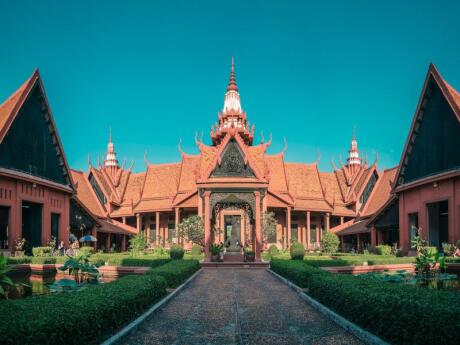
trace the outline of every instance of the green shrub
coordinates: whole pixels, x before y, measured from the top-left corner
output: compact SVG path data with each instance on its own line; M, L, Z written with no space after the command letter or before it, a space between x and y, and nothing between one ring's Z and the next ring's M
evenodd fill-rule
M138 257L134 257L129 254L109 254L106 253L102 254L95 254L90 257L90 262L94 264L98 262L107 262L108 265L113 266L125 266L148 267L155 267L163 265L171 261L171 260L168 256L150 255L145 255Z
M375 248L375 253L378 255L390 255L391 253L391 246L387 245L377 245Z
M38 257L42 257L51 256L53 251L53 248L48 246L43 246L45 247L33 247L32 250L33 256Z
M340 241L337 235L336 234L329 231L325 231L327 232L324 232L321 241L321 247L323 252L328 253L333 253L338 251L339 247Z
M174 260L166 264L153 269L148 272L148 274L157 275L162 276L166 281L168 287L174 288L178 286L183 283L183 282L200 268L199 262L196 260Z
M158 275L132 276L123 277L113 282L93 286L73 293L64 293L14 300L8 300L0 302L0 336L2 345L23 344L21 345L44 344L95 344L112 334L131 320L136 317L151 305L161 299L166 293L166 280Z
M297 261L273 259L271 263L271 269L301 287L308 289L308 294L344 317L393 344L428 344L439 343L441 335L443 344L458 344L458 334L460 334L460 300L456 291L443 291L392 283L383 283L357 276L342 274L332 274L311 266L305 261Z
M438 248L434 246L426 246L425 248L427 249L429 253L433 253L434 254L438 253Z
M198 256L196 255L201 255L202 251L202 247L199 245L195 244L194 246L193 244L191 251L191 255Z
M305 253L305 249L302 243L297 242L293 242L290 248L290 253L291 259L296 260L303 260Z
M272 244L269 248L268 251L271 256L276 255L280 254L279 253L279 250L277 246Z
M170 249L170 255L171 259L176 260L182 260L184 256L184 249L179 245L172 245Z
M93 247L91 246L83 246L78 249L78 253L79 255L88 254L93 254L95 251Z

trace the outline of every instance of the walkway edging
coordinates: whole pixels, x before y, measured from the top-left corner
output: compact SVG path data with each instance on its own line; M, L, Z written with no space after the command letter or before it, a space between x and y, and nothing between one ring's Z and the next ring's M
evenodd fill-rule
M139 327L145 320L149 316L169 302L173 297L184 289L191 281L195 279L198 274L203 270L201 268L190 277L181 285L168 295L151 307L144 313L137 318L108 339L104 341L101 345L112 345Z
M363 329L357 325L346 319L327 307L317 301L305 293L302 288L293 283L270 269L267 269L270 273L283 282L299 294L299 296L309 304L315 309L328 318L333 321L338 325L349 332L356 337L367 344L374 345L388 345L390 344L373 334Z

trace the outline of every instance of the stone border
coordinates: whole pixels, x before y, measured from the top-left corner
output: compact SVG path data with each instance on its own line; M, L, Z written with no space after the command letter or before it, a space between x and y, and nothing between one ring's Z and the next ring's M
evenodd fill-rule
M180 292L200 273L201 273L202 269L201 268L186 280L185 282L164 298L151 307L145 312L137 318L108 339L104 341L101 345L113 345L121 339L139 327L149 316L169 302L172 298Z
M375 335L363 329L357 325L344 318L325 306L314 299L305 293L303 289L278 274L270 269L268 269L268 273L269 272L281 281L288 285L291 288L298 293L301 298L322 314L337 324L341 327L349 332L357 338L367 344L378 345L390 345Z

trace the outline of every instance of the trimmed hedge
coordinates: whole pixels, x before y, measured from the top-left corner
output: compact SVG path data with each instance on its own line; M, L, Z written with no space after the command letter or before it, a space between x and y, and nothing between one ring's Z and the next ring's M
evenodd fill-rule
M375 253L378 255L390 255L391 253L391 246L387 245L377 245L375 248Z
M180 245L172 245L170 249L170 255L171 259L176 260L182 260L184 256L185 251L184 250Z
M112 282L97 285L71 293L59 293L22 299L0 301L0 344L5 345L11 345L15 344L30 345L43 344L47 345L62 344L98 344L166 295L166 287L177 287L200 268L198 261L194 260L173 260L164 265L150 270L143 276L133 275L120 278Z
M47 344L95 344L141 313L149 306L156 302L166 295L166 282L164 278L157 275L147 275L143 276L126 276L110 283L102 284L72 293L64 293L14 300L0 301L0 343L4 345L20 344L24 345Z
M303 259L305 255L305 249L302 243L297 242L293 242L295 243L292 243L290 249L290 253L291 259L296 260L303 260Z
M173 288L177 287L181 284L189 277L198 270L200 269L200 263L196 260L174 260L166 264L153 269L147 272L147 274L156 275L162 276L166 280L168 287Z
M52 255L53 249L52 247L48 246L44 246L40 247L33 247L32 250L33 256L38 257L47 257Z
M301 287L308 289L308 294L349 320L357 324L391 343L398 344L431 344L435 343L452 344L458 344L458 334L460 334L460 299L457 292L432 290L421 287L378 282L365 278L342 274L332 274L311 266L306 261L276 260L271 261L271 269Z

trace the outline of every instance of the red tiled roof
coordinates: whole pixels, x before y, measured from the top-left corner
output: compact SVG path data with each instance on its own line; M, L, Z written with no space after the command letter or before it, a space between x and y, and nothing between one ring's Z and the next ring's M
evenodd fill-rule
M182 162L180 171L180 175L178 191L184 192L187 191L196 190L196 174L199 164L200 160L200 156L182 155Z
M318 173L316 164L290 163L285 163L287 175L289 192L296 198L298 197L311 198L319 198L323 199L323 192L321 188L321 184Z
M73 179L76 190L76 196L83 205L94 215L98 217L104 217L103 211L102 207L93 192L86 177L82 171L78 171L71 169L70 171Z
M369 199L363 211L363 217L371 216L377 211L388 201L391 196L392 187L395 177L397 171L397 167L395 167L390 169L384 170L380 176L374 188L369 197Z
M345 223L343 224L351 223L353 223L347 226L342 230L336 231L338 230L331 230L333 229L330 230L334 232L339 236L350 235L354 234L371 232L370 231L370 229L366 226L366 222L364 220L354 221L353 219L353 221Z
M285 166L284 162L283 155L280 154L276 155L266 155L265 158L269 171L269 189L275 191L286 192L288 191L287 184L287 180L285 170Z
M169 164L159 164L155 165L151 164L148 167L143 191L142 195L142 199L156 198L161 197L174 197L176 194L178 189L180 168L181 168L181 163L173 163Z

